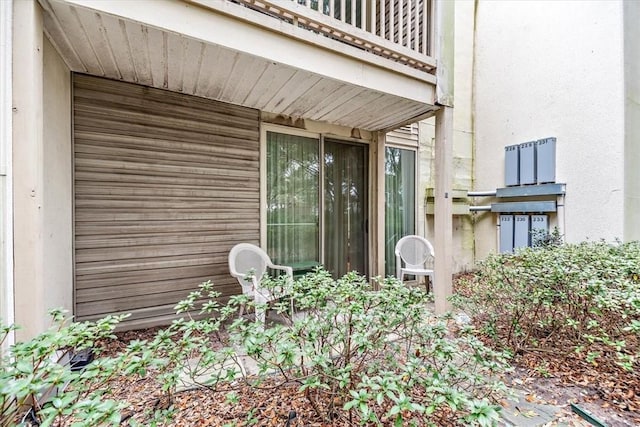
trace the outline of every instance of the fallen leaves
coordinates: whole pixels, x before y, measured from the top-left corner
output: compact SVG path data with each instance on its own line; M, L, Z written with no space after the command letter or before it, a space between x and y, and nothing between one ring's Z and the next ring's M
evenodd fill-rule
M285 386L275 392L238 386L236 391L238 402L230 403L225 393L215 393L202 389L179 392L171 402L164 401L159 385L151 373L146 377L120 377L106 385L112 398L128 402L129 406L124 412L124 418L133 418L144 423L146 412L172 404L177 411L171 425L180 426L222 426L226 424L240 426L254 425L259 427L284 426L288 423L289 427L335 427L346 425L343 421L335 421L329 424L318 419L309 403L299 392L296 383ZM579 427L588 426L564 408L570 402L581 402L606 422L609 427L640 426L640 383L639 372L624 372L614 363L602 363L598 368L575 357L568 357L561 352L551 353L547 352L543 360L539 354L531 353L525 354L515 360L520 367L513 374L505 374L511 385L528 390L523 399L530 403L556 405L563 407L557 418L562 425ZM102 354L114 355L123 350L130 340L152 339L157 329L117 333L117 338L100 343ZM535 411L529 410L520 411L504 399L501 404L505 411L517 410L523 418L532 418L536 416ZM541 376L538 368L542 360L548 376ZM296 415L294 419L288 419L293 410ZM342 402L335 402L338 407ZM444 427L448 424L438 424Z

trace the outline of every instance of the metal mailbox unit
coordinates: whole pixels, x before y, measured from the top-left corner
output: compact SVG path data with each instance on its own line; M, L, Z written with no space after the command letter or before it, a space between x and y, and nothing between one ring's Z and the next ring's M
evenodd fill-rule
M519 145L519 171L520 185L525 185L536 184L536 142L534 141L524 143Z
M541 197L562 197L565 193L565 184L555 184L556 176L555 172L556 162L556 137L550 137L505 147L505 188L497 189L495 194L499 198L519 198L527 201L508 201L491 204L491 211L499 214L499 252L512 252L518 248L536 245L539 239L549 232L549 213L556 212L558 207L556 200L541 200Z
M542 237L548 233L548 215L539 214L533 215L522 214L518 215L501 214L499 217L500 230L499 243L499 253L512 252L518 248L531 246L535 246Z
M505 186L516 186L520 184L519 167L519 146L517 145L505 146Z
M514 244L514 215L500 215L500 247L499 249L500 253L513 252Z
M556 160L556 137L550 137L536 141L536 178L538 184L550 183L554 183L556 178L555 176Z
M514 215L514 249L526 247L530 246L530 215Z
M531 215L531 233L530 231L531 238L531 245L535 246L539 243L540 239L544 236L549 233L548 220L548 215Z

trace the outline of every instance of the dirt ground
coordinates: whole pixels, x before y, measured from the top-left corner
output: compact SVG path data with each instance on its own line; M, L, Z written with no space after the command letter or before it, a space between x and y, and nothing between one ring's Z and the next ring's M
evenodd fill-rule
M201 389L182 391L174 396L173 404L178 410L171 424L177 426L223 426L227 425L286 426L304 426L315 427L348 425L340 422L329 424L318 422L313 410L294 385L279 388L279 393L274 393L267 383L262 389L255 389L239 384L227 392L213 392ZM601 398L596 388L586 384L569 384L551 376L541 376L524 367L515 367L513 371L505 375L505 384L525 392L527 402L560 407L556 420L546 426L591 426L591 424L571 411L570 403L575 403L609 427L625 427L640 426L640 414L631 412ZM125 419L134 418L144 423L146 412L168 407L168 403L153 375L145 377L121 377L108 384L112 398L127 402L131 405L123 413ZM151 339L158 329L141 330L118 333L116 339L100 343L103 355L114 355L121 351L131 339ZM505 399L502 403L506 411L513 408L514 402Z
M602 399L597 389L587 384L582 385L566 383L555 377L544 377L537 375L532 375L528 369L521 367L515 367L513 372L505 378L505 382L512 387L526 392L527 399L535 403L557 406L561 409L558 415L558 419L550 425L593 426L588 422L573 412L570 403L576 404L581 408L587 411L597 419L609 427L635 427L640 426L640 414L628 411Z

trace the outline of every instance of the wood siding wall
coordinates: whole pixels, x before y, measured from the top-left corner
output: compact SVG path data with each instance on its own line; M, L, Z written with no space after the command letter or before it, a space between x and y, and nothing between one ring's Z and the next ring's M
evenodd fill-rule
M217 290L226 296L240 292L239 286L228 274L227 257L229 249L238 242L259 242L259 111L181 94L116 81L76 74L74 78L75 315L78 320L95 319L110 313L132 313L125 326L132 328L167 323L172 317L174 305L204 280L212 280Z
M414 147L418 146L419 139L418 130L419 128L418 123L412 123L414 124L407 125L387 133L385 141L389 144L405 145Z

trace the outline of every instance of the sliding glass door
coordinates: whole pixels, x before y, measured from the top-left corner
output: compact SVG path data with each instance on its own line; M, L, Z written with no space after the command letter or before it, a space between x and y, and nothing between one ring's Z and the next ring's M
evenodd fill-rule
M319 139L268 132L267 137L267 251L276 264L295 265L299 266L308 263L320 263L320 234L320 214L319 185L320 181L319 154Z
M336 278L353 270L367 274L368 184L368 149L367 145L334 140L307 137L271 132L267 132L267 250L274 262L292 266L299 272L303 272L315 264L323 264Z
M337 276L341 276L350 271L357 271L361 273L366 273L367 261L367 189L367 165L368 153L367 146L360 144L354 144L331 140L325 140L324 148L325 168L324 204L325 224L324 258L326 268Z
M395 245L401 237L415 233L415 216L416 206L415 201L416 151L391 147L386 147L385 152L385 275L395 275L396 271Z

